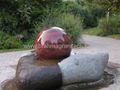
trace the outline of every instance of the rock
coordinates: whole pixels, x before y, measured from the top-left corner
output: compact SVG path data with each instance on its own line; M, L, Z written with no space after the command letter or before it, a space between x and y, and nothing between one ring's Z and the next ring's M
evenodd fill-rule
M61 87L62 83L62 76L61 71L58 65L48 66L39 66L34 63L36 60L36 58L34 54L32 55L33 54L28 54L28 55L21 57L18 64L16 72L16 77L15 77L17 84L18 88L21 90L51 90Z
M44 61L45 60L38 60L34 52L30 52L30 53L25 54L21 57L17 66L16 75L16 77L11 81L9 82L15 82L18 89L19 90L78 90L82 87L87 87L89 82L93 82L92 84L90 83L90 87L93 83L93 85L101 83L101 81L104 71L104 69L108 61L108 54L99 53L97 54L80 54L72 55L62 61L57 60L60 63L56 63L58 62L54 60L55 61L54 65L53 62L49 64L51 65L46 64L46 66L43 62L43 66L42 64L36 64L36 61L40 63ZM13 86L10 90L14 90L14 83L13 85L8 83L6 87ZM48 60L49 62L53 60ZM8 89L3 89L6 90ZM45 61L46 62L46 59Z
M108 62L108 54L104 53L98 53L92 54L88 53L88 54L85 53L81 54L83 53L79 54L73 55L65 59L61 62L58 64L61 70L62 74L63 81L63 85L68 85L74 83L80 83L97 81L97 80L101 79L102 75L103 77L104 70Z

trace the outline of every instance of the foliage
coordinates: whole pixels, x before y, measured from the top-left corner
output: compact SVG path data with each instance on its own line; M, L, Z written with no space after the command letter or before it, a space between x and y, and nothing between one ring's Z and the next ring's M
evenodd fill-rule
M82 10L82 6L79 4L74 2L68 1L67 1L63 3L60 8L61 8L63 14L64 13L73 13L75 15L79 15L80 13L81 8Z
M102 29L98 27L93 27L95 28L89 28L84 30L83 33L83 34L92 35L99 35L102 31Z
M24 48L29 49L33 49L34 47L35 40L33 38L32 40L28 40L25 44L24 42Z
M116 39L120 40L120 34L114 34L106 36L107 37Z
M120 0L94 0L94 2L98 5L103 8L107 8L109 10L120 10Z
M117 10L118 11L120 10L120 0L84 0L85 3L89 4L92 3L95 7L104 8L111 11ZM78 0L79 1L79 0ZM81 0L80 1L81 1Z
M97 27L93 28L85 29L83 32L83 33L89 35L96 35L96 36L101 34L103 31L101 28ZM117 39L119 39L120 41L120 34L114 34L105 36L106 37Z
M4 45L4 39L5 41L8 36L9 35L7 35L3 32L0 31L0 49L5 48L3 47Z
M76 2L77 3L82 6L86 5L85 4L84 0L75 0Z
M56 20L56 26L58 26L64 29L65 29L65 30L70 36L73 42L73 44L78 44L79 34L80 36L82 26L80 20L80 18L73 16L75 15L69 14L63 14L63 15L58 17ZM57 22L58 21L60 22Z
M3 38L3 33L1 31L0 34L0 50L2 47L2 38L3 40L2 36Z
M105 14L106 14L104 9L98 8L93 8L89 11L88 7L87 9L84 8L85 4L84 1L78 0L77 1L77 3L69 2L65 2L62 7L64 7L63 10L63 12L71 13L75 15L76 16L80 17L80 18L82 22L83 28L87 28L94 27L98 25L98 21L97 18L100 18L105 16ZM81 4L82 3L84 4Z
M5 34L5 33L0 31L0 49L7 49L18 48L22 48L23 44L21 40L18 40L14 37L7 34Z
M47 27L56 26L63 28L70 36L73 42L73 44L78 44L78 38L81 32L82 27L81 24L80 19L72 14L68 13L65 13L61 14L57 14L59 15L54 14L50 14L47 18L44 19L42 23L41 23L37 26L36 27L38 28L36 28L38 31L38 33L40 29L41 31L41 29L46 27L47 25Z
M6 49L18 48L22 48L23 46L21 45L23 45L21 41L17 41L14 37L10 37L6 39L3 43L4 46L2 46Z
M102 31L101 35L105 35L116 34L120 34L120 18L119 20L120 16L120 15L116 16L111 16L109 20L109 23L107 23L105 18L101 19L99 25L99 27L103 29L103 33Z
M24 35L24 39L23 40L25 41L32 38L32 36L34 33L35 24L41 21L43 16L46 15L46 11L45 13L46 7L52 8L50 7L58 7L60 2L62 1L60 0L33 0L35 1L27 0L0 0L0 25L1 31L5 32L6 33L11 35L22 34Z
M106 16L106 9L100 8L93 8L91 11L93 16L98 18L102 18Z
M98 24L97 18L91 14L91 13L84 9L82 11L81 9L81 14L80 12L83 24L83 28L85 28L96 27Z
M81 28L83 27L84 28L96 27L98 24L98 19L104 17L106 13L105 9L97 8L96 7L93 2L95 0L74 0L74 2L68 1L62 2L62 0L20 0L0 0L0 25L1 33L7 34L9 36L2 37L5 41L10 43L8 37L12 37L11 41L13 40L14 42L13 36L19 35L18 34L23 36L22 41L25 44L32 44L37 34L42 28L52 26L58 26L66 30L66 32L68 32L71 37L74 44L77 44L78 40L77 42L78 37L81 32ZM11 44L7 45L5 45L5 47L7 47ZM1 46L4 46L3 43L2 42ZM13 47L8 47L11 48ZM1 39L1 35L0 37Z

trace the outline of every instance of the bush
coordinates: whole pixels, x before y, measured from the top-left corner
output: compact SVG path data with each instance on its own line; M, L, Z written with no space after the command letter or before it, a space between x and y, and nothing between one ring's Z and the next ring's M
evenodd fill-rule
M77 3L82 6L86 5L85 4L84 0L75 0L76 2Z
M74 2L70 1L67 1L63 3L60 8L61 8L62 13L71 13L75 15L80 15L80 12L82 8L82 6Z
M0 32L0 50L2 48L2 44L3 36L3 32Z
M30 34L34 34L34 30L35 28L34 24L35 24L41 21L45 14L46 16L46 11L45 13L46 7L52 8L53 7L58 7L61 2L61 0L33 0L35 1L27 0L0 0L0 27L1 31L2 31L8 34L12 35L21 34L22 34L25 36L22 38L24 38L23 40L25 41L32 38L33 37L29 37L33 35ZM25 31L26 34L25 35L24 34ZM26 35L27 33L27 37Z
M87 11L89 10L83 9L82 9L80 13L82 19L83 27L84 28L96 27L98 24L98 22L97 17L93 16L90 12Z
M9 36L6 40L3 41L3 48L6 49L21 48L23 47L23 43L19 40L17 40L13 37Z
M98 24L97 16L95 16L96 12L95 14L93 9L93 11L88 11L88 9L83 9L83 7L80 3L76 3L68 1L67 1L63 3L60 8L62 9L58 10L62 12L60 13L71 13L76 16L80 17L80 19L82 22L83 29L84 28L96 27ZM102 10L101 11L102 13Z
M35 40L29 40L24 44L24 48L33 49L34 48Z
M63 28L70 36L72 40L73 44L78 44L78 38L81 33L82 26L80 20L81 19L77 17L72 14L68 13L65 13L61 14L57 14L59 15L54 14L50 14L47 18L44 19L42 23L38 24L36 27L37 32L38 32L43 28L47 27L56 26Z
M104 36L107 35L116 34L120 34L120 18L119 20L120 16L120 15L117 16L111 16L109 19L109 20L108 24L106 18L101 19L99 23L99 27L103 29L102 33L99 34Z
M58 17L56 20L56 26L60 27L64 29L65 29L65 30L70 36L72 40L73 44L78 44L78 40L81 33L82 26L80 20L80 18L73 16L75 15L69 14L67 13L66 15L65 13L59 16Z
M4 47L4 41L7 39L8 35L3 32L0 31L0 49L3 49Z
M103 8L93 8L92 11L91 11L93 16L99 18L105 17L106 16L106 12L107 10Z

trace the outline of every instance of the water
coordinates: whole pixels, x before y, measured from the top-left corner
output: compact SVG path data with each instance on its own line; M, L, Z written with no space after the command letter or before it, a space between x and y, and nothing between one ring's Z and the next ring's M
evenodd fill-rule
M104 72L104 73L103 77L99 80L95 82L87 83L80 83L82 84L78 83L80 84L75 84L63 87L62 90L98 90L102 88L107 87L115 82L114 81L115 76L112 74L107 73L109 72Z

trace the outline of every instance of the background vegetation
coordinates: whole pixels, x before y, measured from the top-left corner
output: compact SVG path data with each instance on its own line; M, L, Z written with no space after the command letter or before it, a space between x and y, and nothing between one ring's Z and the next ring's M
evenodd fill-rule
M105 17L104 17L100 19L99 18L99 23L97 27L97 28L83 30L86 31L83 33L90 34L104 36L110 37L118 39L120 39L120 19L119 21L120 15L120 0L90 0L92 1L88 0L87 0L89 4L90 3L92 2L92 4L93 4L97 7L104 8L106 10L106 14Z
M24 45L33 45L38 32L45 27L56 26L63 28L70 36L72 39L74 45L79 44L78 42L78 38L81 34L83 32L88 33L86 32L92 33L91 32L97 35L103 35L101 36L116 34L120 34L120 20L117 18L120 18L119 12L120 8L120 4L119 0L69 0L65 1L59 0L13 0L0 0L0 49L22 48L24 48ZM90 29L90 28L94 28L95 29ZM95 28L93 27L97 27L97 29Z

